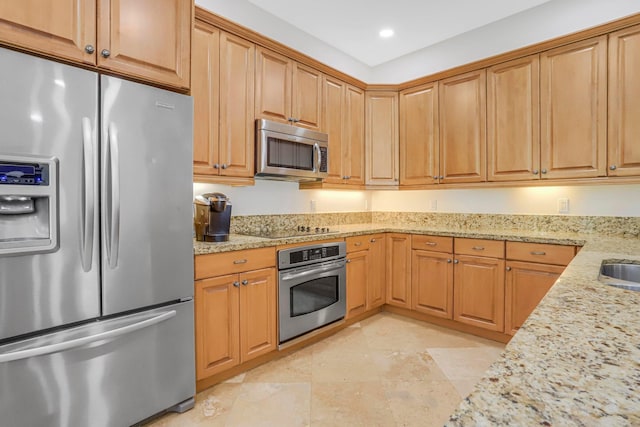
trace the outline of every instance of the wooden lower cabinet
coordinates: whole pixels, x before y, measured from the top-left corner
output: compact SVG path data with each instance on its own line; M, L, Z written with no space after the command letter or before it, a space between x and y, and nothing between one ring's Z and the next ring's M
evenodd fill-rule
M369 262L369 250L361 250L363 251L354 252L347 255L347 284L346 319L360 314L366 311Z
M386 255L385 234L370 235L369 244L369 261L367 295L367 301L366 305L368 310L381 306L385 303L386 295L386 264L385 266Z
M449 319L453 319L453 271L452 254L443 253L420 250L413 250L411 265L411 287L412 299L411 308L415 311L435 316Z
M210 278L196 281L195 296L196 326L196 375L198 381L276 349L277 341L276 268L266 268L258 270Z
M454 270L454 314L453 319L459 322L498 332L504 332L504 283L505 263L504 259L456 255Z
M505 333L513 336L556 281L565 268L564 266L531 263L529 262L507 261L506 266L505 315Z
M347 306L346 319L353 317L380 306L384 304L386 295L385 234L375 234L346 238L347 248Z
M411 234L389 233L386 238L386 253L387 257L386 264L386 276L387 280L386 303L394 306L411 309Z

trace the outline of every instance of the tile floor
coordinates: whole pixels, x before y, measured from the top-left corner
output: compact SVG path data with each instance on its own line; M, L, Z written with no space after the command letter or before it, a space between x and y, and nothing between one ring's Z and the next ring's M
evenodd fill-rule
M355 324L324 340L283 358L263 365L197 394L195 408L183 414L169 414L153 421L150 426L279 426L441 426L504 348L502 344L388 313L381 313Z

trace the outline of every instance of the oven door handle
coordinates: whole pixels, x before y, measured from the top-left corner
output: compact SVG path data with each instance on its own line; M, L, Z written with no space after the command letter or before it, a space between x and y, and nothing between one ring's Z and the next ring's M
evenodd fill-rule
M335 270L342 268L346 265L345 260L339 260L341 261L332 262L327 264L317 265L313 265L309 266L302 271L299 270L295 272L287 273L281 273L280 280L291 280L306 277L310 275L314 275L321 274L328 271Z

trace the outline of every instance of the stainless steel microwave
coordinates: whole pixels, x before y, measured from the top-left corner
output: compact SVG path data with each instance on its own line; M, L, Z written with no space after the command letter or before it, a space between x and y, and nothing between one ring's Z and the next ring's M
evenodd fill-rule
M262 119L257 119L256 124L256 178L295 181L316 181L326 177L328 173L328 134Z

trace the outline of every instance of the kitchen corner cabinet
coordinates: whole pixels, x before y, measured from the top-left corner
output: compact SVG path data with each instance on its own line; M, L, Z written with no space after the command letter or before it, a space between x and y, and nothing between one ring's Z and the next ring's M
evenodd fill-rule
M192 95L194 99L194 181L240 184L253 184L254 169L254 45L243 39L219 30L196 19L193 38L192 75Z
M275 260L275 252L273 248L260 249L196 256L195 265L196 280L195 285L196 375L197 380L201 380L259 356L275 350L277 345L277 300Z
M447 319L453 318L453 256L453 237L412 235L411 287L411 308L415 311Z
M64 59L91 65L158 84L187 90L190 85L190 57L192 12L193 6L191 0L59 0L44 2L33 0L7 1L0 3L0 41L14 46Z
M366 185L388 185L395 186L399 185L399 142L398 119L398 92L366 92L365 99L365 113L366 117L365 126L366 166Z
M258 46L256 50L256 117L287 123L319 131L323 128L321 122L322 110L322 74L318 71L298 63L284 56Z
M541 170L542 178L583 178L606 176L607 88L607 35L545 51L540 57L541 147Z
M386 236L386 276L387 280L386 299L387 304L407 309L411 309L411 234L389 233Z
M439 127L438 104L438 82L428 84L401 91L399 95L399 147L400 169L400 185L405 186L434 184L438 182L439 172Z
M348 146L348 156L342 159L343 172L345 172L344 183L352 185L364 185L365 181L365 98L364 91L349 84L346 88L346 105L345 142Z
M442 80L439 85L440 143L440 172L439 183L445 183L481 182L486 180L486 70L479 70Z
M494 66L487 70L487 123L488 181L515 181L540 179L540 141L539 118L539 55L532 55Z
M608 176L625 176L640 175L640 81L638 77L640 73L640 25L609 34L609 74L608 97L609 101L608 144Z

